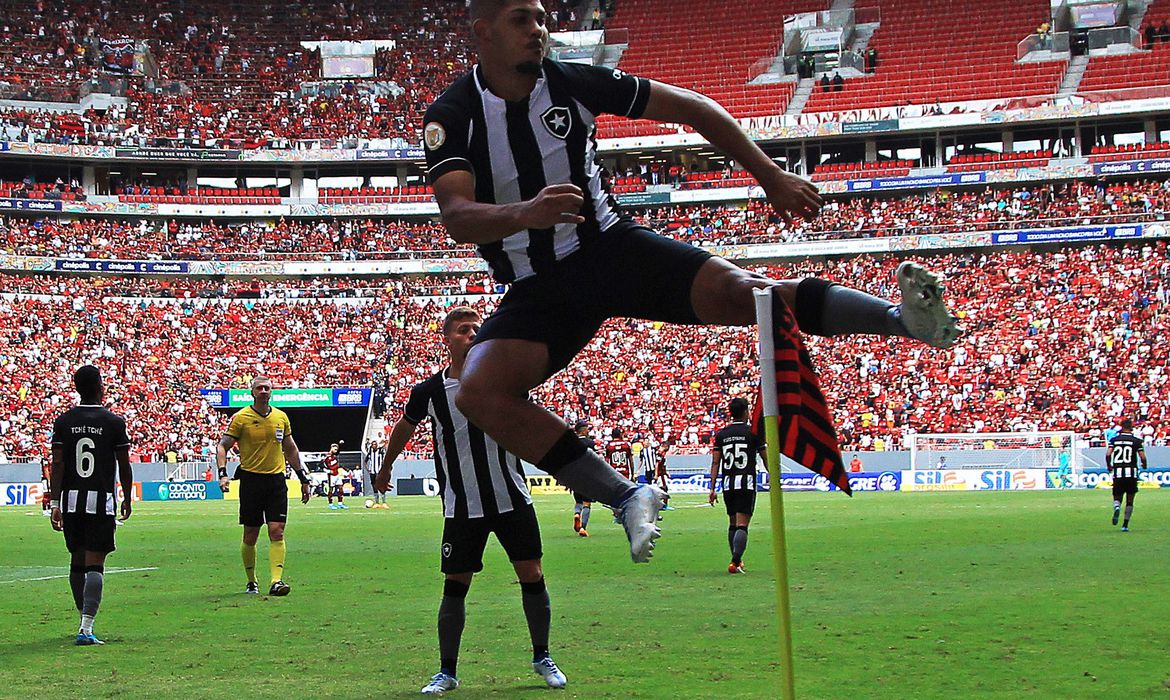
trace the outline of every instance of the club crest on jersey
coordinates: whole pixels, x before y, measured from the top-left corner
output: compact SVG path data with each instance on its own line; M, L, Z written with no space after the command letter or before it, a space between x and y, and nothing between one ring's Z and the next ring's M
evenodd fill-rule
M556 138L563 140L567 137L572 125L571 117L571 113L567 107L561 106L552 106L541 115L542 122L549 133Z
M436 122L431 122L425 125L424 132L424 141L427 148L433 151L438 149L445 143L446 135L444 127L440 124Z

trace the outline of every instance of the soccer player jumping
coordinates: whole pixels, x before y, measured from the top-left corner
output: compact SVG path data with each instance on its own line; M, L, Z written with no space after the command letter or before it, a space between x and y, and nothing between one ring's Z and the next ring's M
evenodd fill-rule
M663 494L652 485L637 486L608 467L599 455L590 453L562 420L529 400L529 391L568 365L608 318L629 317L679 324L750 325L755 323L754 289L770 288L792 309L803 332L826 336L857 333L910 337L936 347L950 347L959 332L942 299L939 278L912 263L903 263L896 274L904 296L901 305L819 279L775 280L746 271L701 249L660 236L618 213L597 161L595 120L602 113L687 124L754 175L773 209L786 220L817 215L823 200L809 181L784 171L752 142L720 105L699 93L605 68L558 62L545 58L548 39L544 8L539 0L470 0L471 28L480 63L456 81L428 108L423 125L428 172L448 234L459 243L475 243L499 282L512 284L495 313L483 325L468 356L455 404L503 448L555 476L560 483L616 508L629 539L632 560L645 563L652 554Z

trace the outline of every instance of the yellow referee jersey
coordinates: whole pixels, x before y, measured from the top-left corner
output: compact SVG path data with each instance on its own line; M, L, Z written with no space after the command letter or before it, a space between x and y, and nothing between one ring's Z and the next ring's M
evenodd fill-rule
M240 467L247 471L262 474L284 474L286 463L282 448L282 443L285 437L291 435L291 425L287 414L273 406L268 416L262 416L249 405L233 415L225 434L235 439L239 448L241 459Z

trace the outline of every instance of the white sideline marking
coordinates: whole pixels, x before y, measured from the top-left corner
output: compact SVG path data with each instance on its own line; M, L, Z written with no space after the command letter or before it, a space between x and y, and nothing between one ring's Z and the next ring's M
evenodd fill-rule
M29 578L8 580L0 581L0 584L23 582L32 582L68 578L69 574L57 575ZM106 574L123 573L150 571L158 570L160 567L143 567L139 568L111 569L105 571Z

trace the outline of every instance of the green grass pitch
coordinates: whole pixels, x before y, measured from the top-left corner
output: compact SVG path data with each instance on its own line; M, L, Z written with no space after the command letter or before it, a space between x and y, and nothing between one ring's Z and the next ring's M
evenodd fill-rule
M1170 499L1160 492L1142 491L1130 534L1109 525L1109 496L1104 492L786 495L797 696L800 698L1118 698L1170 697ZM136 505L132 520L118 531L118 549L106 569L150 569L108 575L96 631L109 643L104 648L71 646L76 622L67 582L67 553L46 519L26 508L0 508L0 698L411 698L437 668L435 617L442 583L437 558L441 522L437 499L391 498L392 510L329 511L321 499L291 507L286 598L244 596L233 502ZM552 652L570 681L566 691L546 691L532 671L518 585L502 551L493 540L470 595L460 666L463 687L447 695L472 700L559 692L558 698L778 698L777 635L767 497L761 497L742 576L727 575L726 515L695 497L677 497L650 565L630 564L622 530L599 508L585 540L571 532L571 499L549 496L536 499L545 543L545 570L553 606ZM268 554L263 540L257 558L265 586Z

